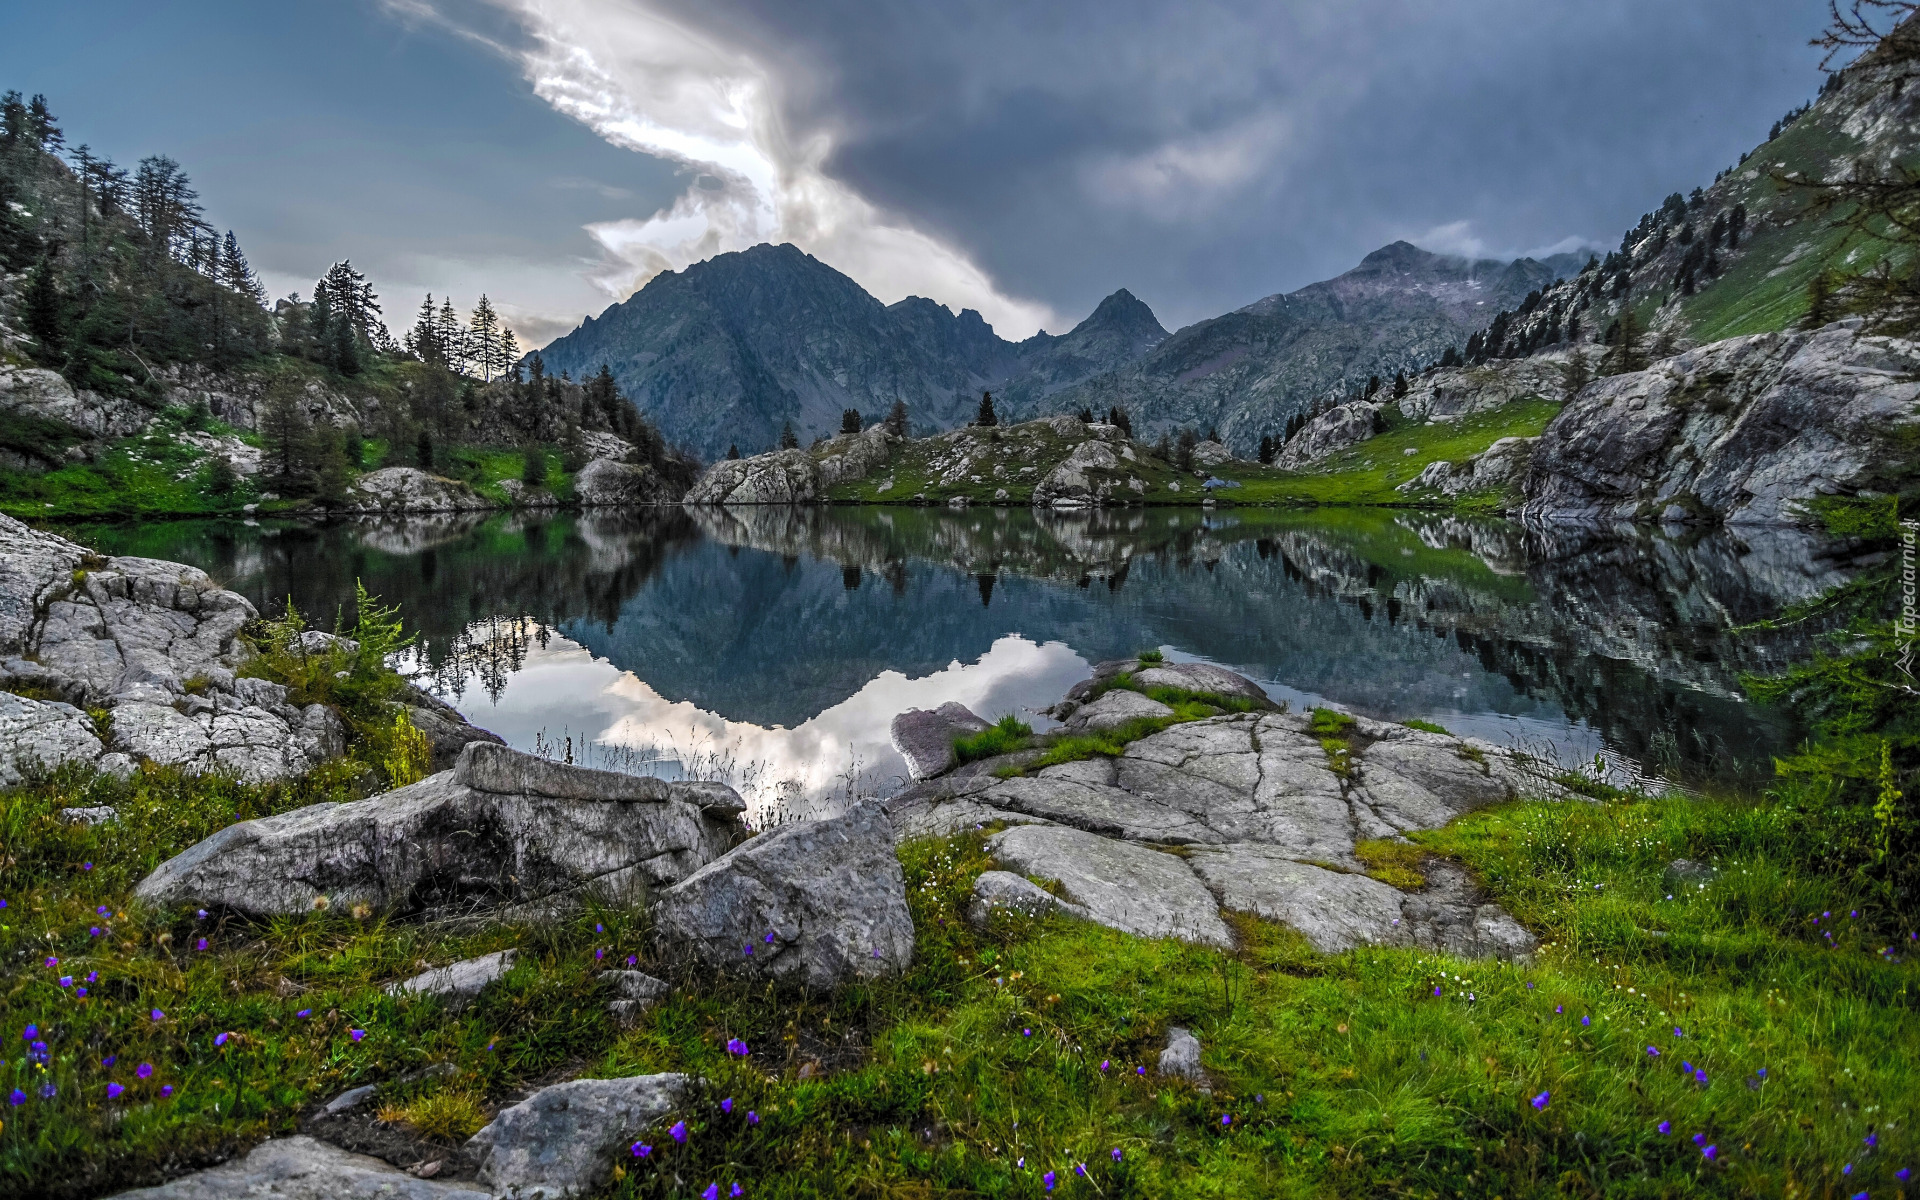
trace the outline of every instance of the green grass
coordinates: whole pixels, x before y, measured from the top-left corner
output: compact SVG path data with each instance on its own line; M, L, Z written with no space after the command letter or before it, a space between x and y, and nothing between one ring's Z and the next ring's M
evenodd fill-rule
M1032 728L1014 714L1003 715L995 724L977 734L956 739L954 747L959 762L964 763L998 756L1026 748L1031 743Z
M617 1197L683 1197L737 1181L754 1197L1040 1195L1049 1169L1065 1196L1612 1195L1893 1194L1892 1170L1911 1161L1916 1069L1915 966L1881 949L1895 936L1847 885L1803 872L1785 814L1763 803L1683 799L1506 806L1421 838L1418 852L1458 855L1545 941L1534 966L1469 963L1415 950L1371 949L1321 957L1286 929L1236 917L1237 951L1138 939L1090 925L1012 920L978 931L961 919L972 878L991 865L978 836L901 847L918 947L906 976L813 996L713 979L692 980L626 1032L607 1020L599 971L630 953L652 968L635 914L603 910L546 928L503 926L467 933L337 912L256 925L131 909L126 891L151 863L234 817L326 795L324 783L267 793L152 774L131 785L50 781L6 798L5 948L14 978L0 1004L10 1037L33 1021L50 1050L47 1070L14 1058L0 1072L30 1094L0 1125L0 1174L23 1192L88 1196L291 1131L300 1108L346 1087L450 1062L454 1075L384 1089L381 1111L451 1139L518 1088L563 1068L595 1076L686 1069L706 1078L687 1111L684 1146L656 1127L610 1188ZM421 967L512 945L526 961L466 1011L386 997L379 986ZM1158 1077L1153 1063L1173 1023L1201 1038L1213 1094ZM1699 894L1667 902L1658 883L1664 863L1681 856L1717 862L1722 876ZM53 822L54 804L117 799L131 822L113 834ZM55 976L101 973L84 1001ZM729 1037L753 1048L745 1062L725 1053Z
M21 519L232 514L258 499L259 489L252 480L238 480L227 495L214 495L209 484L209 470L194 448L179 440L178 433L192 426L220 435L238 432L216 421L191 421L185 409L162 413L146 433L111 443L91 462L70 464L42 474L0 469L0 510Z
M1299 472L1281 472L1248 464L1230 463L1219 470L1221 477L1241 483L1241 487L1219 495L1235 504L1400 505L1432 502L1432 498L1397 492L1394 487L1416 477L1431 462L1446 461L1458 464L1484 450L1502 437L1536 437L1559 410L1559 403L1543 399L1516 401L1494 410L1445 423L1409 425L1393 429ZM1507 498L1499 495L1469 495L1439 506L1467 510L1498 510Z
M1402 726L1423 732L1451 736L1450 731L1439 724L1421 719L1411 719L1401 722Z

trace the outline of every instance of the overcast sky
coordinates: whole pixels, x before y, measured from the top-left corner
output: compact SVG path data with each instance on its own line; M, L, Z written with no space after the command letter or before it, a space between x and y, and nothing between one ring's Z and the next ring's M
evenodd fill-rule
M1437 250L1505 256L1616 240L1666 193L1708 182L1821 82L1807 39L1821 27L1825 0L1097 0L953 0L911 4L848 0L172 0L67 0L0 5L0 87L45 93L69 136L128 164L149 153L173 155L196 180L213 223L234 231L275 294L308 290L331 261L345 257L370 274L398 331L428 290L467 308L483 290L535 346L629 294L654 273L762 241L793 241L890 302L912 293L981 311L1004 336L1066 330L1116 287L1131 288L1172 328L1338 273L1396 237Z

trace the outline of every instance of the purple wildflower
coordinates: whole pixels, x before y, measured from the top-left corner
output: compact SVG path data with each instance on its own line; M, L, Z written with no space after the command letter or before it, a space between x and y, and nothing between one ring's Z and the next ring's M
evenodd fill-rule
M207 918L209 914L204 908L196 911L196 920L203 920Z
M1110 1064L1110 1060L1103 1060L1099 1068L1102 1073L1104 1073L1109 1070Z
M59 977L57 983L60 988L70 988L73 984L73 977L69 975Z
M197 940L196 945L196 950L205 952L208 948L208 939L202 937Z
M163 1099L172 1097L174 1089L171 1084L162 1086L160 1093Z
M44 966L49 969L56 967L59 962L59 958L52 956L47 956L44 961Z
M1140 1076L1145 1076L1145 1070L1144 1066L1138 1066L1136 1069L1136 1074Z
M86 977L86 982L91 983L89 984L96 982L98 978L98 972L97 971L90 971Z
M117 1061L117 1055L109 1055L101 1061L102 1068L111 1068Z
M96 915L103 917L109 915L110 909L106 906L102 905L95 908Z
M756 1110L749 1110L747 1116L748 1125L757 1125L760 1120Z
M703 1200L718 1200L719 1194L719 1189L717 1183L711 1183L708 1187L702 1194Z
M1441 988L1437 985L1433 989L1432 995L1436 998L1439 998L1442 994Z
M356 1043L360 1042L364 1037L367 1032L363 1029L350 1029L349 1034L352 1040Z
M1704 1069L1696 1069L1693 1074L1694 1080L1704 1086L1708 1084L1708 1077Z
M1697 1145L1703 1145L1705 1142L1705 1133L1696 1133L1691 1140Z
M1853 1167L1851 1163L1843 1165L1842 1172L1843 1176L1850 1176L1852 1172Z
M8 1098L10 1106L14 1107L18 1107L26 1102L27 1096L25 1092L15 1087L10 1093Z
M224 1046L231 1035L225 1031L215 1036L214 1045L218 1047Z
M1671 1132L1671 1125L1669 1121L1662 1120L1657 1126L1657 1132L1665 1136Z
M157 1022L165 1019L165 1013L161 1010L156 1008L151 1010L149 1016L152 1021Z
M39 1031L36 1024L30 1024L25 1027L22 1036L23 1040L31 1040L38 1036Z
M1530 1100L1530 1104L1537 1110L1544 1110L1550 1102L1550 1091L1544 1091Z
M1023 1037L1028 1037L1029 1039L1032 1035L1032 1031L1030 1027L1023 1028Z
M687 1138L687 1130L684 1121L677 1121L669 1130L669 1134L677 1144L684 1144Z
M1895 1172L1895 1178L1904 1184L1910 1177L1910 1169L1903 1167Z
M1583 1015L1580 1022L1583 1027L1587 1027L1591 1025L1591 1021L1590 1016Z
M747 1056L749 1052L748 1045L742 1040L735 1038L730 1038L726 1044L726 1050L730 1055L741 1056Z
M1877 1135L1871 1133L1864 1138L1864 1145L1869 1148L1877 1146Z
M731 1097L727 1097L721 1102L720 1107L723 1113L730 1115L733 1107L733 1102Z
M1047 1192L1054 1190L1056 1177L1054 1171L1047 1171L1042 1178Z
M1113 1161L1118 1162L1122 1161L1123 1157L1122 1151L1117 1147L1112 1149L1111 1154Z
M734 1182L731 1186L729 1195L736 1198L744 1195L744 1190L738 1182Z
M1757 1077L1763 1080L1767 1078L1767 1068L1761 1066L1756 1073Z
M629 955L626 960L626 965L633 968L637 963L637 956L633 955Z
M124 1086L117 1082L109 1082L106 1089L106 1095L109 1100L117 1099L124 1091Z
M102 932L99 926L89 926L89 936L96 938L100 936Z
M749 944L743 947L743 952L744 956L751 956L753 953L753 946Z
M1086 1175L1086 1172L1084 1164L1076 1164L1074 1169L1076 1174L1083 1177Z
M1222 1127L1230 1127L1232 1122L1232 1118L1230 1114L1223 1114L1221 1118L1221 1122Z
M1557 1004L1554 1011L1557 1015L1563 1013L1563 1005Z
M598 961L603 960L606 952L604 948L596 948L594 955L595 960Z
M596 923L595 928L595 933L604 933L604 925L601 923Z
M40 1092L41 1097L45 1099L51 1099L57 1096L59 1090L53 1082L49 1081L42 1085Z
M310 1016L312 1010L310 1008L299 1010L295 1015L297 1019L305 1019Z
M136 1069L135 1073L137 1078L144 1080L150 1078L153 1072L152 1064L143 1062Z
M770 945L775 942L775 934L773 931L769 931L764 938L765 942Z
M1702 1152L1704 1158L1708 1161L1714 1161L1717 1157L1717 1145L1707 1145Z
M1648 1045L1646 1051L1648 1056L1656 1058L1660 1056L1661 1052L1656 1046Z

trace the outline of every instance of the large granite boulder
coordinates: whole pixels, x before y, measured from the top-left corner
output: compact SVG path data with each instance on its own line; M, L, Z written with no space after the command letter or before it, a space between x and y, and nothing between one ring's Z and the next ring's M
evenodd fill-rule
M95 442L129 436L145 429L153 420L157 412L133 400L74 389L57 371L41 368L0 366L0 420L18 423L37 421L68 429Z
M867 803L837 818L800 823L756 836L659 894L653 911L656 933L665 952L685 955L707 965L795 981L821 991L851 979L898 973L910 964L915 938L892 827L879 807Z
M118 1193L112 1200L243 1200L256 1197L278 1200L494 1200L492 1192L469 1184L418 1178L377 1158L352 1153L302 1135L264 1141L241 1159L188 1175L159 1186Z
M730 505L807 503L823 498L825 490L818 464L807 451L795 449L733 460L722 460L709 467L685 497L685 503L692 505Z
M421 469L409 467L387 467L364 474L348 492L346 508L359 513L443 512L488 509L498 507L466 483L434 475Z
M1131 447L1123 443L1119 449L1099 438L1089 438L1075 447L1034 489L1032 503L1038 507L1075 507L1102 502L1112 496L1115 489L1126 487L1126 465L1133 455Z
M574 477L573 484L576 501L584 507L599 507L672 503L678 499L672 487L650 466L635 465L605 458L597 458L587 463Z
M302 913L323 905L368 905L381 911L451 913L511 905L536 916L564 908L590 894L614 902L644 901L650 890L681 881L725 853L740 833L741 800L721 784L677 783L565 766L485 742L464 748L454 769L401 789L352 803L320 804L232 825L166 862L139 884L135 894L148 904L217 907L256 917Z
M949 701L932 710L911 709L893 717L890 728L891 741L895 749L901 753L913 778L928 779L951 770L958 762L954 744L957 739L977 734L989 728L989 723L958 702Z
M1538 438L1526 478L1524 518L1549 521L1645 521L1786 524L1801 519L1797 507L1816 496L1856 492L1870 486L1902 433L1920 422L1920 343L1860 335L1857 319L1820 328L1733 338L1699 347L1633 372L1598 380L1569 401Z
M1289 439L1274 460L1273 466L1281 470L1301 470L1373 437L1383 406L1363 399L1336 406L1310 421Z
M670 1073L615 1079L579 1079L549 1086L501 1112L468 1142L481 1156L478 1178L496 1196L517 1200L563 1200L597 1194L607 1187L616 1161L636 1138L680 1103L690 1080L685 1075Z

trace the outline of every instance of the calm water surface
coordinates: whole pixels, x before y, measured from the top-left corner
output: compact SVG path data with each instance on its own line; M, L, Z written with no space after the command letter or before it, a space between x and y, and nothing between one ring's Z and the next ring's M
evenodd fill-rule
M1796 530L1678 535L1529 530L1513 524L1406 513L1149 510L1061 515L1012 510L770 509L646 511L596 516L496 514L304 524L230 521L82 527L68 532L103 551L193 562L270 612L292 599L321 628L350 612L355 578L402 611L420 636L410 667L473 720L518 745L608 766L727 777L758 803L806 807L852 790L885 793L905 771L887 736L894 713L956 699L988 717L1050 705L1095 662L1149 648L1235 667L1294 704L1329 702L1369 716L1430 719L1453 729L1649 774L1751 771L1793 740L1794 730L1741 698L1737 679L1805 648L1728 632L1843 579Z

